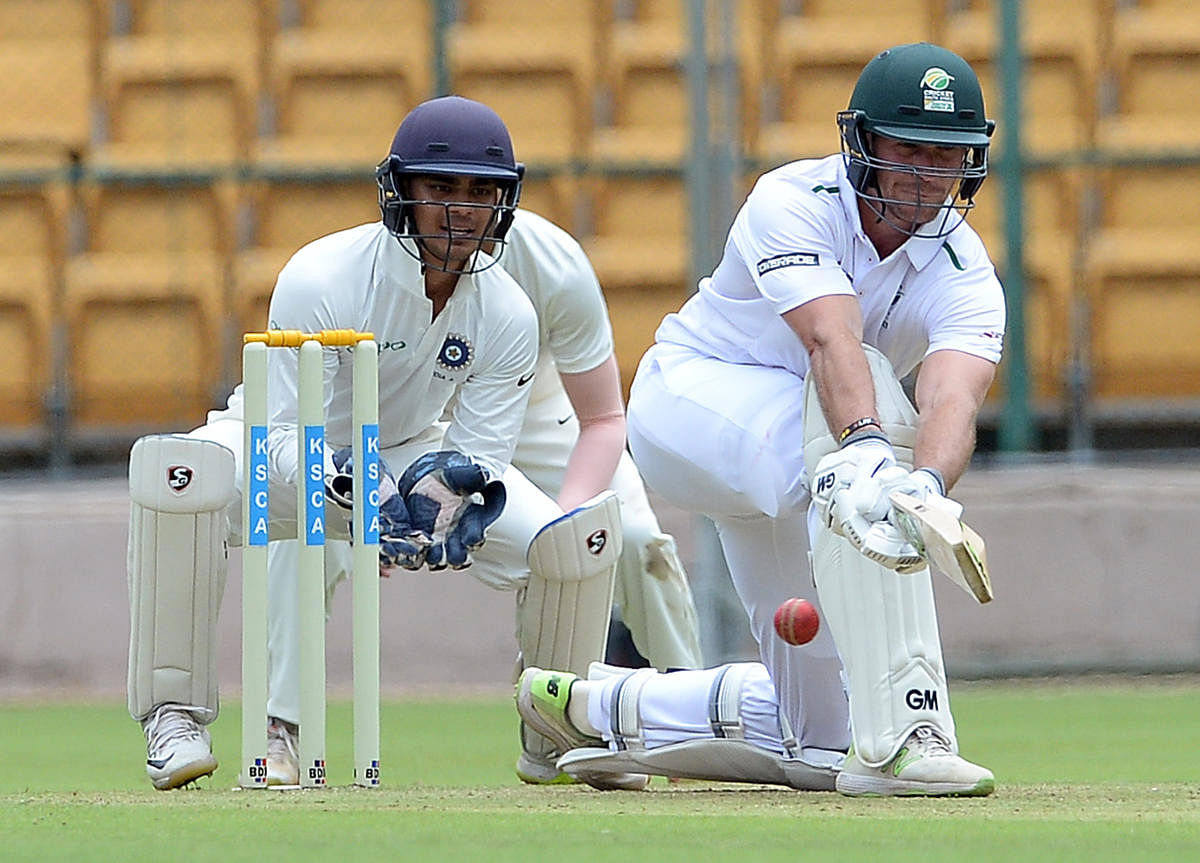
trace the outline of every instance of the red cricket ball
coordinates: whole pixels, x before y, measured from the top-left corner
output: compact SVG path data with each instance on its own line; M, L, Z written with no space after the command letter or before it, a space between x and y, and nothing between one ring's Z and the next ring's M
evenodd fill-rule
M774 627L781 640L791 645L804 645L815 637L819 628L820 621L815 607L805 599L792 598L783 602L776 611L774 617Z

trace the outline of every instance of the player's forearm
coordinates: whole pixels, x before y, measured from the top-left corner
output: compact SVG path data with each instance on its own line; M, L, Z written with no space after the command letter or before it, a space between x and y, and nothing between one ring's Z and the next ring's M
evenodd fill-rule
M948 492L965 472L975 448L976 438L975 410L967 400L944 399L922 412L914 448L914 468L933 467L941 473Z
M785 313L782 317L800 338L809 355L810 370L827 423L836 440L842 430L860 419L877 416L874 386L862 344L862 329L860 311L855 296L833 295L818 298Z
M612 480L625 444L625 421L623 412L581 421L580 433L568 461L558 502L566 512L611 486Z
M558 502L567 512L609 487L626 442L626 428L619 374L615 356L611 354L602 364L587 372L560 375L564 389L579 421L580 432L568 461Z
M873 381L860 342L847 340L819 346L810 353L811 370L825 416L831 432L837 440L842 431L861 419L878 417Z
M975 448L977 416L994 377L995 366L990 361L953 350L942 350L931 353L923 363L916 382L916 399L920 420L914 448L914 467L933 467L941 471L948 491L965 471Z

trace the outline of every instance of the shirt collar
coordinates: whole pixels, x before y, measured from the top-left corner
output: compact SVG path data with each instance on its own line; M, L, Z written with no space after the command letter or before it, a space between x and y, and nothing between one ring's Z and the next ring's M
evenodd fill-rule
M862 226L858 204L858 196L848 178L844 158L839 160L837 169L839 196L843 209L858 240L868 245L872 245ZM910 237L896 250L906 255L915 269L921 270L930 263L945 244L947 237L929 237L917 235Z

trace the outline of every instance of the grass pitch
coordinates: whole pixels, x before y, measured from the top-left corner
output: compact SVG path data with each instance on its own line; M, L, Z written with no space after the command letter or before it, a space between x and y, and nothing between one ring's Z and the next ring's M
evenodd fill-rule
M1192 679L1139 679L958 685L952 689L963 754L995 770L997 794L982 800L866 800L772 788L656 779L647 793L601 793L585 787L528 788L517 783L511 769L517 752L515 713L507 697L386 702L384 715L383 790L350 789L350 706L331 703L329 721L330 790L283 793L234 791L241 725L233 704L212 728L221 769L197 788L167 793L154 791L144 776L142 735L119 704L10 704L0 706L0 860L134 861L392 860L571 861L659 861L746 860L915 861L1063 861L1200 861L1200 684Z

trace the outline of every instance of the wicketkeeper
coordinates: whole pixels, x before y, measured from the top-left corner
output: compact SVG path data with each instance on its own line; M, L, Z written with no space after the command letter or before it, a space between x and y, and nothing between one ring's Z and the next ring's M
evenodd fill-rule
M583 668L603 655L620 535L619 503L611 491L580 502L568 511L510 467L537 365L538 319L524 291L496 262L512 222L523 173L502 120L487 106L457 96L424 102L405 117L377 174L382 221L335 233L302 247L281 271L270 304L271 327L306 331L350 329L373 333L378 343L381 459L392 468L382 509L380 570L427 568L435 578L469 566L473 556L486 565L466 569L492 585L516 591L519 605L518 641L523 652L541 663ZM155 435L136 442L129 461L132 508L129 559L131 614L129 710L147 735L147 773L157 788L174 788L217 769L206 726L218 716L215 635L229 543L239 544L243 430L240 409L211 413L208 424L188 435ZM295 538L297 354L278 348L269 354L271 537ZM330 500L353 506L339 490L350 471L343 449L351 443L352 361L346 349L324 349L326 479ZM326 507L328 537L349 540L346 512ZM271 729L275 742L291 740L288 728ZM601 598L596 602L576 601L581 593Z

